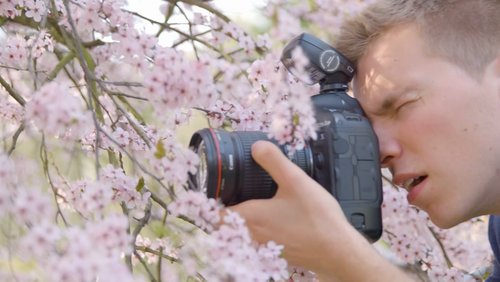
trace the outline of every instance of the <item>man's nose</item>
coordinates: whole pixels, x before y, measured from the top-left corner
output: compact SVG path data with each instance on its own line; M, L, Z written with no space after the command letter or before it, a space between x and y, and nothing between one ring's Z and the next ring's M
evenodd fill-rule
M389 168L395 160L401 156L402 152L402 147L400 143L391 129L381 126L373 126L379 142L380 158L381 166L384 168Z

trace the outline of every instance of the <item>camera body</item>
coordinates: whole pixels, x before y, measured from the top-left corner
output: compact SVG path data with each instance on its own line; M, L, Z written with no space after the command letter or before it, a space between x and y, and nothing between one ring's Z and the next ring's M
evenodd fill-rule
M291 154L287 151L287 147L267 138L264 132L229 132L221 130L203 129L195 133L191 139L190 146L200 156L200 167L197 174L191 176L191 184L193 188L202 190L210 197L219 199L226 205L231 205L252 199L271 198L276 192L277 186L272 179L251 157L251 145L258 140L267 140L275 143L295 163L337 199L346 217L354 227L372 241L378 240L382 233L381 205L382 201L382 182L377 138L359 103L347 94L348 86L355 72L354 66L331 46L309 34L301 34L290 42L284 49L281 60L287 69L294 73L295 63L292 54L298 47L308 60L304 69L312 83L320 83L320 93L312 97L317 125L317 139L307 141L304 149Z
M369 122L359 111L359 106L347 106L358 103L344 91L335 92L330 90L312 97L317 122L319 126L317 130L317 140L308 141L312 152L313 162L313 171L312 178L322 186L337 199L345 215L353 226L372 240L376 240L381 236L382 230L381 209L382 193L381 172L379 162L378 141Z

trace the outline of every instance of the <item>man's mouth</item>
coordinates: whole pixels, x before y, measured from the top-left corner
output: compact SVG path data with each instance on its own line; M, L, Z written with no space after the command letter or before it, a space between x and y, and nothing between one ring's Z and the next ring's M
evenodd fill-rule
M427 176L423 175L425 176L420 176L413 178L411 178L403 182L400 186L401 186L407 190L409 191L410 190L414 187L421 183L423 181L424 181Z

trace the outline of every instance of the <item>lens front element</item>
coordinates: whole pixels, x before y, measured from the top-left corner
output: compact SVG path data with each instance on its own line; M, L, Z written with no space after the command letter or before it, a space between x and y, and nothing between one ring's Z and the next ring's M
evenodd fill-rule
M196 151L198 153L199 161L199 165L198 170L196 176L196 181L195 183L197 188L202 192L206 194L207 192L208 169L208 167L206 149L205 142L202 140L199 145L199 146Z

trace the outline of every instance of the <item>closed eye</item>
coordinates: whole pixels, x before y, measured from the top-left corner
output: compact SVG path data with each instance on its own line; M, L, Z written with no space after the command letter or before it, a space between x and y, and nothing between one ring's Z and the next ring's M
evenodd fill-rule
M404 103L397 107L395 111L398 112L402 109L409 104L410 104L415 101L408 101Z
M395 114L399 114L401 111L410 106L416 102L421 100L420 96L419 98L407 101L400 105L395 109Z

